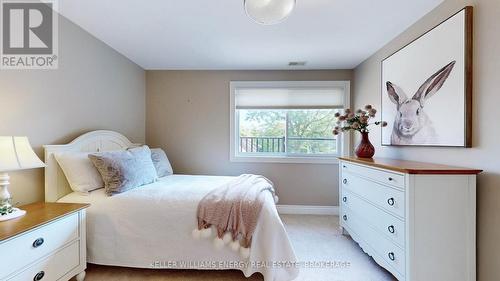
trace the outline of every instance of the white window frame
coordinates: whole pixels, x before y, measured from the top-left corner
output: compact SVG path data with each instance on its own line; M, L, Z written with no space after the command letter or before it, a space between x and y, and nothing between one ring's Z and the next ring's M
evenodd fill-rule
M246 162L269 163L302 163L325 164L338 164L338 157L350 155L350 133L338 134L340 144L338 153L334 155L313 155L303 156L299 155L295 156L277 155L249 155L240 154L237 143L239 140L239 122L236 122L237 114L235 106L235 93L238 88L275 88L280 87L284 88L303 87L342 87L345 89L344 96L344 101L343 108L350 108L350 81L230 81L230 162Z

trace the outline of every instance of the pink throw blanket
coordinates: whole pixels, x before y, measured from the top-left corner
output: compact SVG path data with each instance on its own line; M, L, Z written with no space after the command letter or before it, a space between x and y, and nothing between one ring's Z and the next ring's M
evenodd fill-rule
M247 250L251 246L252 238L254 232L258 221L260 212L265 201L264 192L271 192L276 203L277 199L272 182L262 176L247 174L243 174L224 185L211 191L200 201L197 211L198 229L193 232L194 237L201 235L205 237L210 236L210 227L214 226L217 233L216 242L216 247L220 247L231 242L231 248L236 251L240 245ZM242 256L248 256L249 253L247 253Z

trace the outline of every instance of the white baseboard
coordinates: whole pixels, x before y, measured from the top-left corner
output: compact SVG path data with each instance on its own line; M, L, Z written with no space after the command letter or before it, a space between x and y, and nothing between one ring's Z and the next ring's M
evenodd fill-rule
M291 214L314 215L338 215L339 213L339 207L337 206L320 206L300 205L277 205L277 209L279 214Z

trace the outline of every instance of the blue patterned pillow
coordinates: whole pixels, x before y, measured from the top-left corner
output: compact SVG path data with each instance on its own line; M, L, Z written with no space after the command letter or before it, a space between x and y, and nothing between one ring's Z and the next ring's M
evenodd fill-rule
M154 148L152 149L151 150L151 154L152 160L157 172L159 178L171 175L173 174L173 170L171 165L166 154L162 149L158 148Z
M125 151L114 151L91 154L88 156L101 175L105 186L105 191L108 196L112 196L114 194L121 193L137 187L155 182L158 178L156 170L151 157L151 151L148 146L142 146L140 147L132 148Z

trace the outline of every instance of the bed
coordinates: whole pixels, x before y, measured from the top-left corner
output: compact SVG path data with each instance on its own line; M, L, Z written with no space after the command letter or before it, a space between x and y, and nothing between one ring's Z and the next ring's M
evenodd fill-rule
M249 258L244 260L238 253L226 247L218 250L213 246L213 239L194 240L190 234L196 226L196 211L198 203L208 192L231 180L234 177L211 176L173 175L161 178L156 182L110 197L106 196L102 188L86 194L72 192L67 181L54 156L57 152L95 152L121 150L137 145L129 141L124 135L111 131L95 131L83 135L66 145L45 145L45 158L47 166L45 170L45 197L47 202L90 203L91 205L87 211L87 261L94 264L142 268L203 269L239 269L248 277L256 272L260 272L266 281L292 280L297 276L296 257L283 224L277 212L271 193L266 194L265 202L255 231Z

